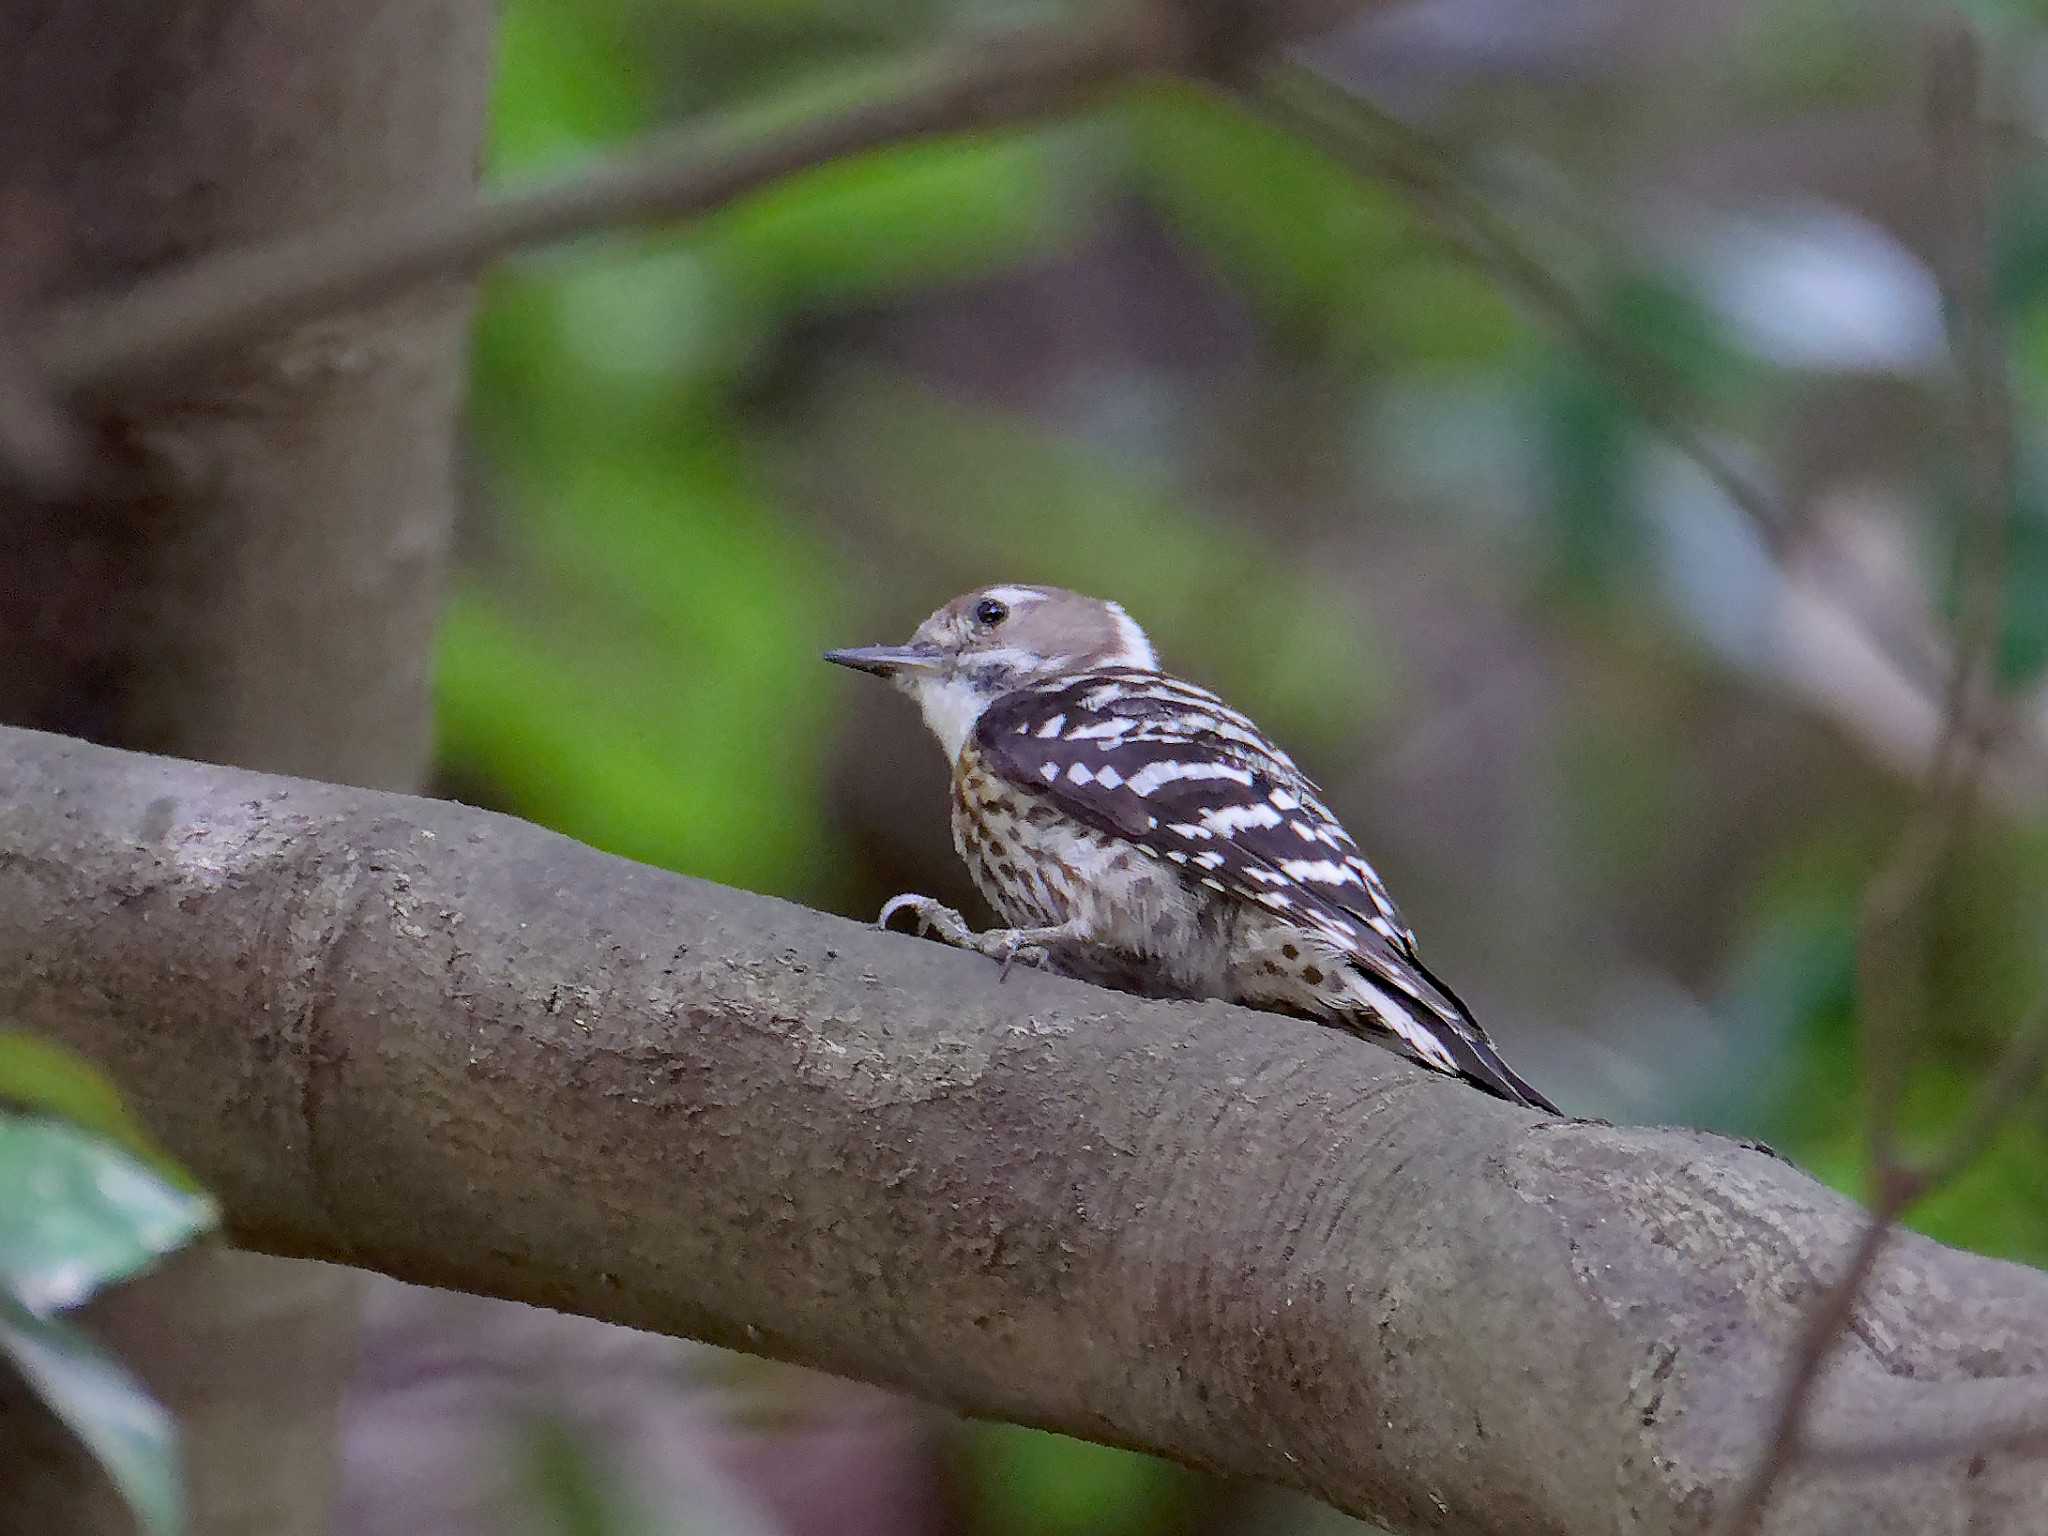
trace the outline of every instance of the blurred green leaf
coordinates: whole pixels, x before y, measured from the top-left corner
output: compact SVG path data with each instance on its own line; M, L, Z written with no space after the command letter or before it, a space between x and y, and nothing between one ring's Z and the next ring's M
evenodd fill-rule
M967 1439L966 1473L975 1495L976 1536L1132 1536L1178 1528L1200 1483L1197 1475L1158 1458L1091 1444L1048 1432L997 1425L976 1425Z
M1364 349L1375 311L1371 286L1378 272L1395 259L1411 229L1410 216L1396 192L1364 182L1321 152L1214 95L1190 86L1160 85L1135 94L1128 111L1137 182L1147 197L1243 291L1278 329L1297 343L1355 358Z
M1086 128L900 147L822 167L774 186L705 222L701 255L734 289L789 312L848 306L1024 261L1075 235L1081 209L1063 194L1055 168L1058 140Z
M2019 690L2039 678L2048 666L2048 486L2040 481L2041 463L2022 461L2018 466L2014 501L2004 528L2004 606L1996 661L2001 685L2011 690ZM1944 615L1952 625L1959 621L1965 574L1964 563L1972 511L1967 494L1958 483L1959 468L1950 473L1939 499L1941 516L1935 527L1949 545L1929 562L1938 569L1946 562L1946 578L1941 596Z
M1753 1086L1747 1114L1715 1113L1708 1120L1732 1131L1760 1132L1815 1176L1859 1199L1867 1193L1867 1144L1860 1023L1856 1010L1857 880L1871 861L1848 854L1846 844L1825 840L1787 863L1794 868L1775 909L1745 954L1727 1010L1756 1045L1742 1055L1776 1064L1759 1090ZM2048 1117L2022 1110L1975 1165L1910 1210L1906 1225L1940 1240L2022 1262L2048 1263L2048 1193L2038 1172L2048 1161ZM1919 1033L1900 1113L1900 1140L1908 1156L1926 1156L1945 1144L1969 1109L2015 1015L1980 1020L1966 1031L1952 1017L1964 994L1941 981L1949 959L1937 919L1930 993L1935 1012ZM1962 962L1974 987L1994 973L1986 956ZM2014 923L2006 942L2017 945L2038 930L2035 923ZM2038 973L2038 954L2029 949L2029 970ZM1970 873L1963 888L1987 876ZM1994 991L2016 993L2017 982ZM1963 912L1982 904L1962 901Z
M1816 113L1828 104L1895 101L1914 87L1912 77L1900 69L1898 57L1888 50L1871 48L1862 30L1866 14L1858 0L1779 0L1744 16L1740 36L1743 70L1723 88L1739 90L1754 100L1753 111Z
M1393 359L1451 369L1501 361L1522 336L1524 327L1498 283L1473 267L1433 251L1421 251L1377 274L1373 287L1375 330L1381 352Z
M128 1504L145 1536L178 1536L185 1528L184 1487L177 1432L171 1418L134 1376L72 1326L37 1315L0 1290L0 1350L39 1397L94 1454Z
M2024 1113L2007 1124L1984 1154L1952 1182L1921 1200L1907 1214L1905 1225L1930 1237L1990 1255L2038 1265L2048 1264L2048 1196L2042 1189L2040 1170L2048 1160L2048 1127ZM1901 1142L1908 1156L1930 1156L1944 1145L1969 1112L1977 1091L1977 1077L1941 1060L1917 1062L1901 1114ZM1867 1194L1866 1138L1860 1114L1843 1114L1820 1134L1785 1140L1784 1147L1816 1177L1859 1199Z
M90 1131L55 1118L0 1112L0 1231L0 1288L33 1313L44 1314L77 1306L105 1286L135 1275L211 1228L218 1218L211 1199L177 1187L118 1147Z
M1758 1133L1788 1148L1813 1146L1845 1127L1861 1128L1855 1046L1855 909L1839 900L1839 888L1793 893L1763 922L1738 955L1723 1009L1737 1038L1731 1054L1744 1061L1779 1061L1787 1070L1733 1083L1705 1085L1711 1100L1700 1104L1702 1122L1733 1134Z
M1610 379L1590 362L1566 347L1553 350L1529 390L1549 469L1547 506L1552 523L1549 575L1557 596L1589 604L1604 598L1631 568L1640 567L1645 547L1643 533L1624 495L1635 440L1631 412Z
M501 9L491 133L491 167L494 174L550 170L599 146L623 140L646 125L652 108L652 85L646 60L640 56L622 8L561 0L520 0Z
M584 442L581 450L522 464L519 499L506 510L519 547L493 582L459 590L438 635L437 692L441 758L456 776L495 786L501 804L610 851L733 884L784 891L822 838L816 750L827 682L817 592L827 560L758 497L728 435L673 426L663 437Z
M1529 389L1552 472L1548 506L1554 524L1553 587L1560 596L1581 602L1606 600L1638 589L1634 576L1645 565L1646 533L1634 502L1633 470L1648 427L1630 390L1645 387L1671 389L1690 402L1708 402L1742 375L1742 366L1719 338L1712 320L1693 299L1651 272L1623 272L1613 275L1593 306L1590 322L1634 357L1647 385L1622 376L1572 343L1560 341L1543 352Z
M1384 641L1371 615L1314 561L1238 522L1193 513L1169 488L1133 471L1130 462L889 378L870 377L850 392L835 443L880 490L880 508L902 548L945 548L959 566L937 580L949 590L994 579L1045 581L1098 592L1111 580L1115 595L1160 643L1169 665L1260 703L1262 721L1275 731L1329 731L1334 722L1354 723L1386 707L1391 686Z
M121 1146L185 1190L197 1193L200 1186L130 1115L113 1085L85 1058L60 1045L20 1031L0 1030L0 1101L62 1117Z
M1127 115L1138 183L1149 199L1248 296L1283 339L1344 366L1378 361L1460 367L1501 359L1522 328L1496 282L1446 251L1392 186L1367 179L1298 138L1253 116L1226 99L1187 85L1154 86L1136 95Z
M651 1536L663 1528L631 1505L615 1468L608 1464L599 1447L573 1425L559 1418L541 1416L524 1420L520 1426L518 1463L541 1526L559 1536Z

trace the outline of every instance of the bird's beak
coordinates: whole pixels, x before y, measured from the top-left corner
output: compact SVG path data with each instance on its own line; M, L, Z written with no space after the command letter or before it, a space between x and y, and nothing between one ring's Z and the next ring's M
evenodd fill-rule
M900 646L872 646L832 650L824 653L824 659L829 662L887 678L903 672L934 671L941 665L941 654L936 646L913 644Z

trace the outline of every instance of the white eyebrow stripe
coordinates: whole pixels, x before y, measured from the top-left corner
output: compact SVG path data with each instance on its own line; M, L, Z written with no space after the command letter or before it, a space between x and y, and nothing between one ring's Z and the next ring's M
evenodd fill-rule
M1010 586L987 588L982 597L1000 601L1013 608L1044 600L1046 594L1036 589Z
M1118 632L1119 643L1114 663L1155 672L1159 666L1155 649L1143 630L1117 602L1109 601L1104 604Z

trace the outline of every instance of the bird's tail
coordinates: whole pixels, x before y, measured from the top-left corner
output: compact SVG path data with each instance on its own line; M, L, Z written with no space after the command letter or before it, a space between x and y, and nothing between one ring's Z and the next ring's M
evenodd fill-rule
M1561 1115L1560 1108L1508 1066L1468 1007L1412 954L1405 957L1404 975L1369 978L1374 1012L1408 1050L1429 1065L1448 1072L1510 1102Z

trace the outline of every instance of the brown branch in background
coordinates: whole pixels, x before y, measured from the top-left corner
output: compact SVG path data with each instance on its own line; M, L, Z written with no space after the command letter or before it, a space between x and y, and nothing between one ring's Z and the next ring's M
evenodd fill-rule
M2022 1418L1993 1420L1943 1435L1918 1432L1843 1445L1806 1443L1800 1453L1801 1464L1833 1470L1868 1470L1935 1461L1984 1456L2004 1452L2035 1456L2048 1455L2048 1412L2038 1412Z
M893 84L847 107L747 134L725 125L641 150L551 184L465 206L417 207L207 258L51 319L33 352L51 390L84 393L131 387L210 363L297 324L391 298L420 285L472 276L494 262L554 242L609 229L699 216L773 182L863 152L930 138L1025 125L1082 107L1118 83L1152 72L1224 73L1241 68L1267 51L1369 8L1377 0L1294 0L1274 7L1181 0L1134 0L1103 19L982 37L942 49L897 73Z
M54 497L77 485L87 474L91 459L79 428L45 385L16 342L19 327L0 324L0 488L11 480L33 495Z
M1723 1527L1724 1536L1750 1536L1779 1478L1805 1452L1802 1427L1824 1367L1848 1327L1863 1287L1899 1220L1913 1203L1967 1169L2032 1090L2048 1060L2048 1001L2025 1018L1944 1151L1915 1168L1898 1148L1898 1119L1918 1027L1928 1015L1926 979L1932 906L1971 811L1983 756L1975 728L1996 706L1996 656L2007 571L2007 523L2014 496L2010 410L2004 353L1989 273L1989 171L1982 105L1982 54L1969 24L1953 17L1937 28L1930 47L1928 118L1946 239L1938 260L1961 387L1961 440L1969 475L1969 508L1963 536L1964 593L1954 669L1944 698L1943 725L1920 809L1867 898L1858 954L1862 1059L1867 1081L1870 1220L1844 1271L1812 1311L1786 1373L1766 1450L1741 1490Z
M905 70L894 87L842 109L740 137L726 125L635 152L551 184L462 207L409 207L386 216L222 253L53 318L33 349L51 389L82 394L135 385L197 368L299 323L394 297L422 284L471 276L497 260L552 242L607 229L700 215L765 185L852 154L925 138L1025 123L1077 107L1116 80L1174 63L1175 34L1144 10L1095 25L1049 29L946 50Z
M1962 395L1961 427L1968 511L1961 537L1963 583L1958 630L1958 654L1946 716L1952 723L1935 771L1959 779L1951 821L1966 816L1981 758L1981 741L1972 729L1997 711L1999 649L2008 572L2009 519L2016 492L2009 370L1992 275L1992 150L1984 117L1981 49L1967 21L1951 17L1932 42L1927 114L1935 152L1938 240L1937 260Z
M1781 554L1795 531L1782 507L1694 424L1703 411L1691 392L1656 359L1600 321L1571 287L1534 255L1513 225L1463 182L1450 152L1430 137L1302 64L1269 67L1246 102L1258 114L1370 179L1384 179L1404 192L1450 247L1553 324L1618 386L1630 405L1699 467L1714 485L1753 522L1769 548Z
M1350 93L1304 65L1279 65L1265 70L1246 100L1253 110L1367 177L1385 180L1402 189L1447 243L1552 325L1614 381L1623 397L1648 425L1686 457L1750 524L1765 547L1783 565L1797 552L1829 595L1937 717L1956 668L1914 619L1853 564L1815 549L1796 549L1798 531L1787 509L1695 423L1706 413L1695 392L1658 359L1597 317L1588 303L1535 254L1513 224L1465 184L1452 152L1422 132ZM2048 756L2048 748L2025 721L2005 717L1988 699L1970 716L1972 741L1978 747L2013 736L2034 755Z

